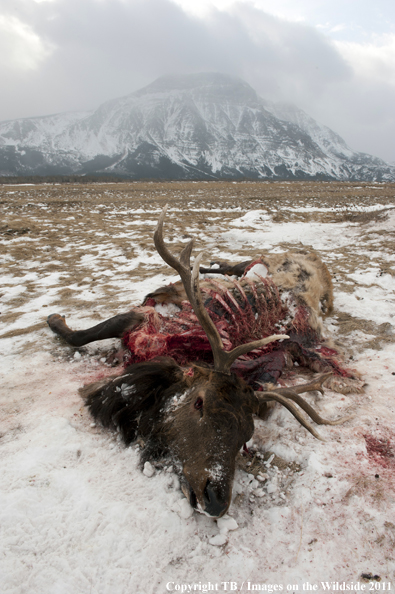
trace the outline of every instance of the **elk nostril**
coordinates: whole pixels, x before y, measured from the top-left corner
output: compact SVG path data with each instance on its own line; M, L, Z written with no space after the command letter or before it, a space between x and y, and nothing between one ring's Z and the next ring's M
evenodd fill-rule
M194 491L187 481L183 481L181 485L181 488L183 493L193 509L197 509L198 505L197 497Z
M202 398L197 398L197 399L194 404L195 409L199 410L202 409L203 405L203 401Z
M210 515L210 516L217 517L221 516L226 510L228 507L228 503L222 496L215 492L215 490L208 479L203 494L205 505L204 511Z
M203 495L204 496L204 500L206 503L210 503L210 489L209 484L210 486L210 481L208 480L205 487Z
M192 508L196 509L197 507L197 500L195 492L190 487L189 502Z

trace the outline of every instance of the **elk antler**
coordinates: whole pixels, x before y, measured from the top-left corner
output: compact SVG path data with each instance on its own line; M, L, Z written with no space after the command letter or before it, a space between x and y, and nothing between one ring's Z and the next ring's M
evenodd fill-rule
M193 244L193 240L190 241L181 252L179 260L172 255L164 243L163 234L163 224L167 209L167 204L159 217L157 228L154 235L154 242L158 253L167 264L177 271L181 278L186 294L199 321L208 338L213 354L215 372L217 371L230 374L230 368L233 362L240 356L276 340L290 338L286 335L274 335L255 341L238 346L229 352L225 351L222 340L216 327L204 306L202 297L199 286L199 265L203 254L199 254L195 260L192 272L192 274L190 260Z
M322 383L332 375L332 371L322 375L312 382L305 384L294 386L291 388L276 388L272 390L263 392L255 392L260 405L269 401L276 401L285 406L302 425L315 437L320 440L325 441L315 430L306 419L302 416L297 408L290 400L292 400L298 404L301 409L305 411L314 422L320 425L336 425L341 424L353 418L353 415L335 420L327 420L320 416L316 410L298 394L317 390L323 393Z

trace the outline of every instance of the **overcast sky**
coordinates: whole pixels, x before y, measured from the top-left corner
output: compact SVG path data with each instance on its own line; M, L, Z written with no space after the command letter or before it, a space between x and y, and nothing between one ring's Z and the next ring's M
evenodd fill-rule
M395 0L241 0L235 3L228 0L0 0L0 120L96 108L104 101L133 92L161 75L211 71L223 72L244 78L262 97L271 100L292 102L341 135L352 148L370 153L395 163Z

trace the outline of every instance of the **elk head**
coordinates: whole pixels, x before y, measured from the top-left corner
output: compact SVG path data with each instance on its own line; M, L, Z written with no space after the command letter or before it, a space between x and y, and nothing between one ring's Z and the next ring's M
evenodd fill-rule
M182 488L191 505L211 516L218 517L224 514L230 505L236 457L239 450L253 435L254 428L253 413L257 411L258 401L252 389L241 379L234 375L223 374L212 369L195 367L193 377L188 388L167 412L164 419L163 429L169 449L182 466Z

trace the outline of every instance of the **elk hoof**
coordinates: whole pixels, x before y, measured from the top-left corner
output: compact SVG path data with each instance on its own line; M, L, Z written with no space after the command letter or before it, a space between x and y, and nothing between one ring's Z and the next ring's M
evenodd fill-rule
M62 320L60 321L65 322L65 316L63 315L64 316L57 314L50 314L47 318L47 324L51 327L56 324L56 322Z

